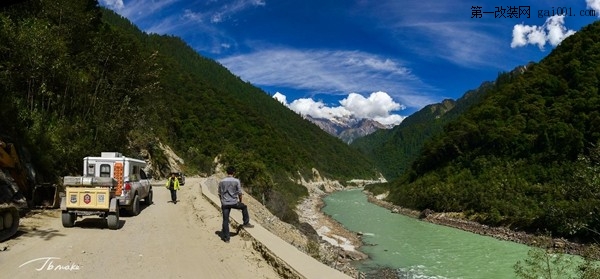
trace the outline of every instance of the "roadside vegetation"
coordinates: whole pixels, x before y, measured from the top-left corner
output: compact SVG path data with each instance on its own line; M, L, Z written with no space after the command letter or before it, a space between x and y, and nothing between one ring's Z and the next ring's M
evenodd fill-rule
M554 248L550 246L546 248L533 248L529 250L527 258L514 264L515 275L519 278L524 279L595 279L600 278L600 264L597 259L600 259L600 251L598 245L595 244L588 247L582 258L571 257L559 248Z

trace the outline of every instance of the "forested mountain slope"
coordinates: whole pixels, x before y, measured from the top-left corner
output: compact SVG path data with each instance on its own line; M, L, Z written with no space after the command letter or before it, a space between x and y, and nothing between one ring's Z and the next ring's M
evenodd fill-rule
M103 151L118 151L133 157L147 156L157 168L155 176L169 172L160 144L168 144L185 160L184 171L189 174L213 172L213 159L220 155L221 164L236 164L241 179L250 190L286 221L294 221L293 206L306 193L306 189L292 182L289 178L298 178L298 173L310 178L314 167L325 177L344 181L350 178L373 178L377 175L370 160L338 139L329 135L278 102L256 87L240 79L216 62L201 56L178 37L145 34L125 19L108 10L101 9L95 0L68 1L30 0L0 9L0 101L3 105L0 115L0 134L8 135L29 150L40 173L51 180L67 174L81 173L81 158L90 155L98 155Z
M419 155L400 179L394 181L389 199L395 203L409 208L465 212L469 216L481 222L493 225L506 225L514 228L550 232L557 236L591 239L600 228L600 182L598 175L600 168L600 96L598 90L600 83L600 22L595 22L565 40L542 61L532 65L521 75L503 76L481 101L444 127L444 132L428 141Z
M393 180L397 178L408 169L411 163L421 150L426 140L433 136L443 132L443 126L451 121L455 119L473 104L478 102L493 85L491 82L484 82L479 88L466 92L464 96L455 101L448 99L440 103L429 105L409 116L399 125L389 130L379 130L369 135L357 139L350 144L350 146L359 150L374 161L377 167L388 181Z

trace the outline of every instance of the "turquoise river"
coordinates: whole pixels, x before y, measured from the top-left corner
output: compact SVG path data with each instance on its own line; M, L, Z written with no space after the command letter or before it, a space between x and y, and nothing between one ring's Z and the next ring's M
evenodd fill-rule
M358 269L365 271L380 267L388 267L399 271L403 278L414 278L509 279L516 278L514 271L514 266L517 261L521 261L527 258L528 246L471 233L448 227L433 224L398 214L392 213L388 210L368 202L366 195L359 189L336 192L326 197L323 212L331 216L351 231L363 233L363 241L365 245L359 249L369 255L370 259L359 264Z

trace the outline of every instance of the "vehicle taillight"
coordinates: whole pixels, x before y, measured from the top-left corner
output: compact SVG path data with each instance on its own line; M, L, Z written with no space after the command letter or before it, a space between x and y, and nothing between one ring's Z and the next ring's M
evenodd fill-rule
M123 188L127 191L130 191L131 189L131 183L127 182L126 184L125 182L125 188Z

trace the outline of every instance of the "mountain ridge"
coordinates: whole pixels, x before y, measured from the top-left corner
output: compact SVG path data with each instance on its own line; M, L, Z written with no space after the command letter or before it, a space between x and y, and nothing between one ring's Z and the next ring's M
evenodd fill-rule
M309 115L305 115L304 118L315 124L328 133L339 138L349 144L356 139L370 134L378 130L391 128L391 126L387 126L374 120L365 118L361 119L351 118L341 119L337 119L316 118Z

